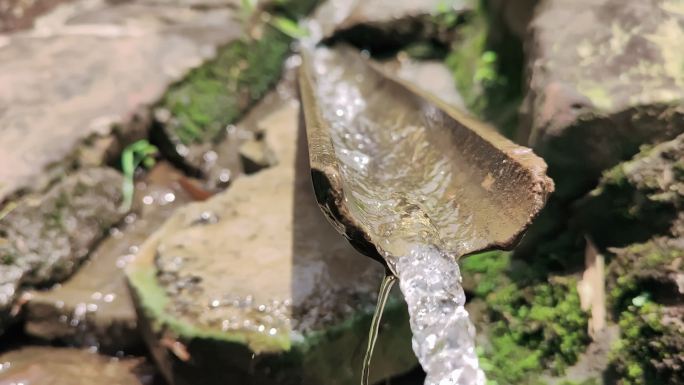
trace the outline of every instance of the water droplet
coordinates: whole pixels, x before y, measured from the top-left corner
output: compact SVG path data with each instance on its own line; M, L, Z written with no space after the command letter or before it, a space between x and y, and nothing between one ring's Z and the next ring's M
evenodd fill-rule
M231 177L231 171L228 169L222 169L218 176L218 178L219 182L223 183L227 183L230 181Z
M214 151L207 151L203 156L203 160L206 162L212 163L215 162L218 157L218 154Z
M173 193L169 192L165 194L163 198L166 203L170 203L174 201L175 200L175 196Z

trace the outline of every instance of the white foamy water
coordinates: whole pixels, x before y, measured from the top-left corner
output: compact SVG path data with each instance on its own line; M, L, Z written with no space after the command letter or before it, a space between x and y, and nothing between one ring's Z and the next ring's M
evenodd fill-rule
M485 385L485 376L479 365L475 349L475 329L464 307L465 297L461 284L460 270L454 258L445 255L433 247L427 246L413 249L409 256L389 258L399 279L400 288L408 305L410 317L410 326L413 334L412 347L421 365L427 374L424 385Z

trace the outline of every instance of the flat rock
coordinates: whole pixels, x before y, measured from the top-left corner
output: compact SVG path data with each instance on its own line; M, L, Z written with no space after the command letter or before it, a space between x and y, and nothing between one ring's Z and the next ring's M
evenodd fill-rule
M556 181L558 197L565 199L574 198L590 189L603 170L635 154L641 144L670 139L684 131L684 62L678 48L684 46L684 13L681 2L676 0L641 1L637 0L543 0L530 26L531 33L527 46L529 82L525 108L531 131L520 135L549 162L550 174Z
M17 310L12 308L23 287L44 286L62 281L71 275L79 266L89 253L91 249L105 234L108 229L124 216L118 209L122 199L121 187L122 179L120 174L112 169L102 168L85 168L61 180L42 196L27 196L16 202L8 204L7 210L11 210L0 220L0 330L5 326L2 320Z
M201 204L192 204L179 210L142 246L135 262L129 267L128 276L148 343L161 370L171 384L218 384L233 383L256 384L357 384L359 379L365 339L383 271L381 267L352 249L325 221L315 203L306 158L303 132L297 133L298 108L290 102L281 102L280 107L260 117L267 125L266 136L279 160L278 166L240 178L226 191ZM411 350L406 310L398 299L387 308L373 365L373 379L378 380L410 369L416 363Z
M0 168L0 201L20 189L38 189L52 178L53 173L45 172L47 168L55 169L74 154L77 147L86 139L111 138L113 143L105 143L105 149L124 145L134 137L143 137L149 118L146 107L159 100L168 86L182 77L192 68L215 55L216 48L241 35L241 23L235 20L234 2L228 0L207 6L190 7L191 3L142 1L130 2L108 2L101 0L82 0L60 6L35 21L34 29L0 36L0 128L0 164L12 166ZM94 160L106 156L103 149Z
M151 368L144 363L144 359L116 359L99 355L88 351L66 348L40 347L26 347L0 355L0 384L5 385L21 384L26 385L91 385L96 384L119 385L151 385L154 377Z
M137 317L125 283L124 268L132 259L139 246L181 205L192 199L179 182L184 177L167 163L160 163L141 181L136 184L136 195L133 212L126 216L122 224L109 231L109 237L99 244L82 268L67 281L49 290L29 293L29 301L25 306L25 327L27 334L49 340L55 340L75 346L92 346L109 351L129 350L143 344L137 329Z

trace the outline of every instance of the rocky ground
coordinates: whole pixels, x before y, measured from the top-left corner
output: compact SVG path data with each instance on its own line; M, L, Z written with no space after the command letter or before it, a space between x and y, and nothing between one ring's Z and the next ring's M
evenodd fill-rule
M181 0L171 2L82 0L0 2L0 339L0 384L163 384L224 383L227 377L242 383L357 383L365 338L382 270L347 245L322 218L310 194L294 82L296 40L307 34L328 44L346 43L366 50L388 70L497 126L503 134L543 155L558 189L519 247L511 252L490 252L466 257L461 265L471 313L479 330L479 357L491 384L684 384L684 59L678 47L684 45L684 8L678 0L602 0L456 1L328 1L318 5L306 0L265 1ZM419 384L422 376L411 351L403 300L397 296L389 303L373 368L373 380L394 384Z

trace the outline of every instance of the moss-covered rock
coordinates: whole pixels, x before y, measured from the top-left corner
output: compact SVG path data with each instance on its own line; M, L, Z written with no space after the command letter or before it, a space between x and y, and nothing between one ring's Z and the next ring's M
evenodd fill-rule
M621 338L613 349L612 374L616 379L616 385L646 385L679 384L684 383L684 308L681 304L677 306L663 306L649 301L641 302L641 297L635 297L634 303L630 305L620 314L619 323L621 330Z
M639 0L584 0L580 1L558 0L545 0L540 2L530 27L530 34L526 44L528 82L525 106L529 129L528 142L549 164L549 173L556 181L558 197L568 200L575 198L589 190L602 171L634 155L642 144L670 139L684 131L684 73L678 47L684 46L684 15L678 0L658 0L645 3Z
M507 4L514 4L509 2L478 0L475 10L457 30L445 63L452 69L458 90L462 94L467 108L476 115L493 123L507 136L513 137L516 129L518 110L522 97L522 76L523 62L522 43L520 37L514 30L521 28L519 24L525 24L533 9L534 1L516 2L514 7Z
M614 318L620 327L621 337L612 352L612 369L619 385L638 385L675 384L684 383L684 238L656 237L644 243L634 244L618 249L612 249L612 259L607 272L607 285L610 303Z
M499 384L532 384L543 383L542 378L543 373L561 374L567 366L574 364L589 342L587 331L587 314L581 310L574 277L553 277L543 280L543 271L524 262L512 259L510 253L500 252L490 252L465 258L462 263L463 276L477 282L471 289L472 295L485 301L484 319L485 341L480 348L481 364L489 379Z
M614 312L618 314L632 304L633 299L645 292L654 301L661 303L684 302L684 238L673 238L659 237L640 244L634 244L624 248L612 249L613 253L607 274L607 282L609 298Z
M24 197L0 219L0 331L1 333L12 315L16 315L18 308L11 310L24 287L42 287L59 282L70 276L81 264L93 246L105 235L107 230L125 215L118 210L122 200L122 176L112 169L102 168L90 168L81 170L63 179L42 195Z
M25 330L29 335L43 339L81 347L98 346L99 350L108 352L125 351L141 347L142 341L137 329L137 317L126 286L123 269L131 260L136 249L179 206L191 200L178 181L185 178L167 163L158 163L137 185L132 212L123 221L108 232L108 237L91 250L89 258L75 274L63 283L48 290L34 290L30 292L28 303L24 306Z
M291 51L291 45L294 41L293 33L306 33L296 29L296 20L310 10L317 1L313 0L292 0L288 1L261 2L254 8L243 3L244 32L242 36L220 48L215 58L190 72L184 79L170 87L156 109L156 128L153 133L154 139L168 157L182 165L192 174L207 177L210 172L207 163L214 161L211 155L207 161L206 153L212 150L212 144L226 138L226 127L235 122L257 101L261 99L280 77L284 61ZM233 175L240 172L231 163Z
M183 80L169 89L159 107L168 110L170 115L164 129L171 140L186 145L214 140L228 124L233 123L247 108L262 97L280 76L282 64L289 50L289 45L292 40L289 36L266 24L259 39L244 38L233 42L222 48L215 59L194 70Z
M671 231L678 212L684 207L684 134L654 147L646 147L630 161L624 162L604 172L598 187L576 205L576 212L573 219L574 226L588 232L600 246L622 246L636 242L643 242L656 234L667 234Z

